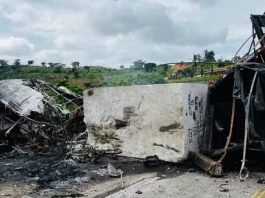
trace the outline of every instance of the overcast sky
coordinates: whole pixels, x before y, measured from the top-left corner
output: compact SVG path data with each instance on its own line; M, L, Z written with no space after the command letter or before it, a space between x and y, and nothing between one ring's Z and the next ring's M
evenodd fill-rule
M265 0L0 0L0 59L8 59L11 64L15 58L19 58L24 62L31 58L38 63L43 61L64 63L69 65L72 61L79 61L81 65L101 65L109 67L118 67L123 63L127 68L133 60L141 59L158 63L163 63L181 61L190 61L193 54L202 52L206 49L215 51L217 57L228 58L232 57L243 42L251 33L250 14L263 14L265 10Z

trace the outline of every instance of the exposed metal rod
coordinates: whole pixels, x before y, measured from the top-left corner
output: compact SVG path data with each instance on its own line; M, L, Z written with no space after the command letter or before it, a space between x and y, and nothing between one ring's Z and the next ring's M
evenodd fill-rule
M5 119L6 120L14 124L15 124L15 121L12 120L7 117L3 116L2 115L3 121ZM32 132L24 127L25 126L20 125L21 128L29 133L30 133Z
M242 48L249 40L253 35L250 35L247 40L243 43L234 56L234 60L235 58L238 54Z
M20 117L20 119L16 122L6 131L5 136L9 135L11 131L22 119L22 117Z
M247 141L248 137L249 127L249 108L252 95L252 93L255 81L256 81L257 71L256 71L254 76L253 79L250 90L248 97L247 106L246 104L245 110L246 108L245 121L245 132L244 139L243 156L242 163L239 175L240 177L240 181L244 181L248 176L248 172L245 166L246 154ZM246 173L245 177L242 177L243 170L244 171L246 171Z
M234 122L234 116L235 112L236 100L237 99L233 98L232 107L231 121L230 124L230 131L228 136L227 139L224 149L224 152L220 159L217 162L217 164L221 164L227 153L228 148L231 140L233 130Z

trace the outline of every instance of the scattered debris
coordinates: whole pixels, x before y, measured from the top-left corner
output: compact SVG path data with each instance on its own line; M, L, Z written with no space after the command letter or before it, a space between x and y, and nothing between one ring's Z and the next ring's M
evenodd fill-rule
M142 191L138 190L137 192L136 190L136 194L142 194Z
M108 175L114 177L118 177L122 174L110 163L108 163L108 168L107 166L108 171Z
M261 179L258 179L257 183L261 184L265 184L265 179L263 178L259 178Z
M221 189L218 191L223 192L229 192L229 189L227 188L222 187L229 184L227 183L222 183L224 184L220 184L219 188Z
M151 111L154 104L143 96L147 91L155 95L165 89L166 86L154 86L152 93L147 85L139 88L139 96L135 96L136 100L111 109L110 105L121 97L111 89L107 90L113 96L103 111L98 114L97 107L104 104L103 99L95 97L100 95L99 89L88 90L85 95L95 111L87 110L86 126L84 122L83 97L72 92L64 87L56 87L49 83L37 79L23 80L6 80L0 81L0 151L9 155L22 154L33 156L37 154L49 156L63 152L63 159L54 161L54 164L25 167L8 161L4 162L2 168L7 170L1 176L13 178L23 178L28 182L53 189L60 188L66 189L71 185L94 182L96 176L103 177L108 176L121 178L121 187L124 188L123 176L124 172L120 169L116 169L110 162L107 166L98 167L91 170L78 169L75 165L90 162L95 165L104 157L114 160L122 153L122 149L127 149L126 157L144 157L149 154L155 153L158 155L148 156L142 161L145 168L162 166L159 157L175 163L180 159L186 159L188 151L194 163L213 176L223 176L222 164L229 152L237 150L243 151L243 157L239 180L243 181L249 175L245 165L247 153L264 153L265 149L264 136L265 88L264 66L265 34L260 34L260 27L253 25L260 40L255 44L253 34L253 41L251 47L255 51L250 55L250 51L225 75L211 87L209 94L207 122L205 120L206 98L207 87L203 86L199 90L193 89L196 94L177 92L172 97L182 94L187 99L184 107L172 106L172 110L178 108L178 114L185 115L182 122L177 122L172 119L177 117L177 110L169 116L169 109L159 106L159 111ZM65 194L52 196L53 198L60 197L82 197L84 194L64 192ZM229 185L226 180L219 187L220 192L228 192L231 191L223 186ZM171 94L172 90L186 90L185 88L172 85L174 89L169 89L163 95ZM252 21L265 21L260 17L252 15ZM172 169L168 167L166 173L179 173L176 169ZM167 97L167 104L177 103L171 97ZM264 185L265 179L261 178L256 182ZM178 136L175 132L181 131L184 135ZM174 136L179 138L176 142L171 141ZM194 172L194 168L190 168L185 172ZM135 194L143 194L139 189ZM261 44L260 48L256 50L257 44ZM208 156L213 157L219 161L212 160ZM32 198L24 194L23 198ZM241 175L246 170L245 178ZM148 142L150 136L155 137ZM139 142L137 150L134 146ZM118 93L124 93L121 88ZM67 176L65 172L72 173ZM155 119L150 119L155 114ZM94 143L90 146L87 142ZM128 97L129 93L122 97ZM99 145L99 149L93 145ZM161 177L167 177L163 173ZM149 99L154 97L150 94ZM179 137L185 136L184 140ZM171 155L176 155L174 159Z
M12 154L16 153L21 154L32 154L37 153L45 155L51 155L65 149L66 143L69 140L75 135L85 130L85 125L83 122L83 101L82 96L73 93L67 89L62 87L58 88L49 83L36 79L24 80L16 79L14 80L4 80L0 81L0 141L1 145L0 149L6 151L12 151Z
M217 161L212 160L207 157L200 154L196 155L197 160L195 163L208 172L214 175L218 174L221 167L217 167L224 161L228 163L241 161L241 166L239 174L240 181L244 181L249 175L246 165L246 160L260 162L265 160L260 158L260 155L265 152L264 135L264 131L265 125L264 121L265 103L264 91L265 45L265 33L264 28L265 20L264 15L251 15L252 27L252 34L236 53L235 59L238 53L248 40L252 39L248 52L241 58L235 60L235 65L209 89L208 106L207 116L209 119L204 136L203 141L208 143L208 148L203 149L202 153L214 159L220 159ZM243 152L243 159L240 159L241 154Z
M66 158L67 159L71 158L79 162L85 163L87 162L98 163L101 158L104 157L108 157L112 159L117 159L117 155L122 153L123 152L119 149L115 149L111 150L112 149L102 150L98 150L97 148L93 147L88 144L86 144L86 140L83 144L80 145L80 149L79 149L76 151L73 149L69 152ZM73 143L73 142L77 142L73 140L72 145ZM85 137L87 137L86 135Z
M124 188L124 184L123 177L124 172L120 169L117 170L119 171L121 178L121 187Z
M60 171L58 170L55 171L57 175L61 176L62 175Z
M15 164L13 163L8 163L4 164L6 166L10 166Z
M54 195L50 198L70 198L83 197L84 195L83 194L75 193L76 194L70 194L58 195Z
M193 162L208 173L212 175L213 176L223 176L223 172L222 165L211 159L199 153L193 152L191 152L190 155Z
M167 144L166 146L161 144L153 143L154 146L159 146L167 149L172 150L178 153L181 151L177 149L169 146Z
M148 156L144 159L143 163L145 167L155 167L160 165L161 163L161 162L157 155L153 155L155 156Z

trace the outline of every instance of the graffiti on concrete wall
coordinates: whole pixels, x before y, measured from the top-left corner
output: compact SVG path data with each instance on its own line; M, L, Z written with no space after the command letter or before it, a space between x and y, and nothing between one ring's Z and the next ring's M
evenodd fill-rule
M203 106L203 97L201 96L192 96L192 95L190 92L188 95L188 112L186 112L186 116L192 118L193 122L194 123L190 125L188 129L188 133L189 143L193 143L193 139L197 139L198 143L198 145L201 145L202 141L201 135L200 135L203 130L203 125L204 121L203 112L204 107Z

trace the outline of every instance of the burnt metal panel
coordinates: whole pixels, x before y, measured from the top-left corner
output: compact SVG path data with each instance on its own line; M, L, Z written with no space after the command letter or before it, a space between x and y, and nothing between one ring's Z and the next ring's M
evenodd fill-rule
M253 25L253 29L254 28L257 35L258 39L261 39L265 32L265 15L251 15L250 19L251 19ZM264 46L265 45L265 41L263 39L261 42L261 46Z
M222 164L220 164L213 160L209 158L202 154L195 152L191 152L191 158L194 163L201 168L211 175L214 176L221 176L223 175L223 171Z

